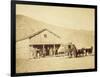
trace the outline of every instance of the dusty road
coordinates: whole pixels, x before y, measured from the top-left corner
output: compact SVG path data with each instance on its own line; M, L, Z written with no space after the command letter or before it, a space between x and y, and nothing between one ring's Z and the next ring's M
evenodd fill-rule
M94 56L84 56L86 57L74 58L60 57L49 57L37 59L20 60L18 58L16 61L16 71L17 73L30 72L34 72L49 71L64 70L80 69L85 69L94 68Z

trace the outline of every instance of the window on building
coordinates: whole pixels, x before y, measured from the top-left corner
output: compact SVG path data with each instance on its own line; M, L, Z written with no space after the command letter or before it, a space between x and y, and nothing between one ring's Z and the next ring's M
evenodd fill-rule
M44 37L47 38L47 34L44 34Z

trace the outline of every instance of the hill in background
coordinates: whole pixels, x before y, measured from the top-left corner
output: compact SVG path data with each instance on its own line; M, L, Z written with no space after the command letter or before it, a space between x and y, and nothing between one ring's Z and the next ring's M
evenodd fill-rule
M93 31L79 30L68 29L63 27L59 27L54 25L49 24L36 20L23 15L16 15L16 41L26 38L27 38L32 35L36 32L42 29L45 29L46 28L50 30L55 33L61 37L61 42L63 43L67 43L71 42L75 44L78 48L85 47L89 47L94 45L94 33Z

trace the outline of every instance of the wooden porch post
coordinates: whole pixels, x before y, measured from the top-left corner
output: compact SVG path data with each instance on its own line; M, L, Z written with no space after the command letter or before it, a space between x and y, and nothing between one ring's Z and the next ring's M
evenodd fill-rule
M55 43L54 45L53 53L55 56Z
M43 54L42 52L43 58L45 56L45 52L44 43L43 46Z

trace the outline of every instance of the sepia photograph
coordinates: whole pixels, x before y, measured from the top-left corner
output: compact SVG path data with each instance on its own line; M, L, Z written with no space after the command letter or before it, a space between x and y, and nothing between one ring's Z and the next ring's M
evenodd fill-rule
M16 4L16 34L16 49L15 55L16 53L16 73L30 73L41 72L52 71L77 70L90 69L94 69L96 68L95 61L96 55L95 39L96 41L95 34L95 8L73 7L68 6L64 7L60 6L55 6L45 5L47 6L41 5L36 5L20 4Z

